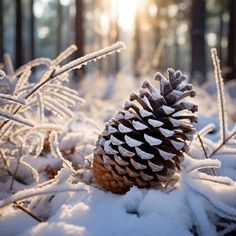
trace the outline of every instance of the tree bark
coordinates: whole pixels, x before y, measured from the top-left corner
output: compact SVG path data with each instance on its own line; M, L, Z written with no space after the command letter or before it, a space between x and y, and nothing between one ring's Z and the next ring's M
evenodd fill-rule
M3 41L3 23L4 25L3 20L3 10L0 10L0 62L3 62L4 46ZM4 1L0 0L0 9L3 9L3 2Z
M30 54L31 60L35 58L35 36L34 38L35 31L35 27L34 25L35 21L33 8L34 4L34 0L30 0L30 47L31 49Z
M204 38L205 34L205 0L192 0L191 15L191 45L192 53L191 58L192 56L191 65L191 73L193 77L197 78L199 84L203 83L205 81L206 75L206 69L205 42Z
M21 0L17 0L15 1L16 5L16 17L15 32L16 34L15 39L15 43L16 59L15 64L17 69L18 68L23 64L23 48L22 31L22 2Z
M63 11L61 3L60 5L60 0L58 0L57 15L58 13L57 31L57 40L56 44L57 42L56 48L57 54L58 56L61 51L62 43L61 37L62 39L62 35L63 19Z
M140 17L139 10L138 8L136 13L135 20L135 28L134 45L134 59L133 63L134 76L138 78L140 77L140 72L138 64L141 57L141 36L140 21Z
M226 74L226 79L228 80L232 79L236 79L236 41L235 43L236 37L236 4L235 0L229 0L229 19L228 38L228 47L227 64L227 68L228 70Z
M75 44L77 45L78 49L76 53L76 57L80 57L84 55L84 16L83 18L84 5L83 0L76 0L75 3L76 10L75 21ZM76 71L76 75L79 77L84 75L85 71L85 69L83 66L81 69Z

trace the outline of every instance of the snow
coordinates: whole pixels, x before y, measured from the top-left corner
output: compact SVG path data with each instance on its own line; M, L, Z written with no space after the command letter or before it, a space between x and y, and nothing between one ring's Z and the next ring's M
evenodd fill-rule
M170 137L174 135L174 131L169 130L164 128L159 128L159 131L166 137Z
M150 136L146 134L144 134L144 137L147 142L152 146L155 146L160 144L163 142L161 140Z
M175 192L167 194L152 190L148 191L139 189L134 187L125 195L114 195L91 187L90 191L82 194L78 193L73 193L67 194L67 198L62 206L53 206L59 207L55 214L46 222L35 225L32 219L31 222L25 221L23 225L16 230L10 225L3 227L5 232L11 233L2 235L16 235L15 232L19 235L30 235L34 236L39 235L81 235L85 236L94 235L100 236L121 235L126 235L128 231L130 235L138 236L149 235L173 235L173 231L178 235L191 235L188 228L191 228L191 217L185 214L188 210L184 202L184 198L182 192ZM18 212L19 215L25 214Z
M175 155L176 154L166 152L162 150L158 149L159 153L161 156L162 157L166 160L168 160L172 159Z
M164 105L161 107L165 113L166 114L168 115L174 112L176 110L174 108L167 106Z
M152 113L142 108L139 108L140 115L144 118L147 117L152 116Z
M178 150L182 149L185 145L185 143L183 142L179 142L171 140L170 142L171 142L176 149L177 150Z
M151 159L155 156L154 155L141 150L140 148L136 147L135 148L135 149L137 153L142 159L147 160Z
M127 135L124 136L126 143L129 145L127 146L133 147L137 147L143 144L142 143L142 142L130 137Z
M115 154L119 153L110 146L111 142L112 141L108 140L106 141L105 141L104 145L104 149L106 153L111 154Z
M136 168L134 169L141 170L145 169L148 167L145 165L143 165L137 162L132 158L130 160L132 165Z
M115 133L118 131L117 129L112 126L108 126L108 131L110 134Z
M148 161L148 163L150 167L152 170L152 171L157 172L161 171L164 167L164 166L157 165L153 163L150 161Z
M152 119L148 119L148 123L154 127L157 128L155 127L159 127L163 125L163 122L156 120Z
M0 117L3 117L8 119L11 120L21 123L28 126L33 127L34 125L34 123L30 121L25 119L18 115L14 115L9 112L4 110L0 108Z
M110 139L112 144L115 145L120 145L124 143L124 142L118 139L112 135L111 134Z
M133 120L132 123L132 124L136 131L137 130L143 130L149 127L146 126L146 125L139 121L137 121Z
M118 149L122 156L129 157L131 157L135 155L135 153L128 150L121 146L118 146Z
M87 168L92 159L96 141L104 128L107 121L116 114L131 91L138 90L137 81L122 74L114 82L114 94L110 94L109 100L103 100L104 92L110 91L106 79L86 81L80 88L90 92L92 87L96 95L88 93L83 96L87 103L82 113L76 113L76 119L70 122L65 119L60 123L59 119L52 125L47 121L43 124L37 124L35 130L55 129L59 132L58 143L55 139L55 132L51 135L52 151L36 158L31 156L25 157L18 173L19 178L27 178L28 182L24 184L15 181L12 192L8 191L11 178L3 176L4 172L0 171L0 206L7 205L0 209L0 235L12 236L16 235L25 236L73 235L94 236L129 235L133 236L154 235L166 236L179 235L183 236L194 235L194 225L201 235L224 235L224 232L217 232L215 227L219 216L224 218L225 222L232 220L233 224L227 226L225 231L235 226L236 216L236 204L235 200L236 186L236 167L235 142L232 141L230 145L219 150L212 158L205 159L199 140L195 137L191 143L189 157L185 156L185 161L181 165L181 172L174 175L172 179L178 179L174 187L170 186L164 190L152 189L140 189L133 186L125 195L116 195L101 189L94 183L92 170ZM120 122L117 129L113 127L114 121L107 123L107 132L111 140L99 139L108 155L103 155L104 162L108 164L110 160L120 165L120 169L128 169L132 175L132 166L126 161L129 157L131 164L140 171L134 174L141 178L150 178L154 177L145 173L146 168L151 168L160 178L164 178L161 171L165 172L174 155L159 149L160 154L166 161L155 162L153 154L142 151L142 142L128 135L132 130ZM213 97L205 94L196 98L201 112L198 125L195 126L201 135L208 156L219 144L217 111ZM138 121L136 116L130 111L123 111L116 116L116 120L135 118L132 123L136 131L148 128L145 124ZM43 218L44 222L40 223L19 209L13 206L12 201L22 201L25 205L29 204L29 211ZM166 137L170 137L174 134L172 130L160 128L164 122L149 118L148 122L153 128L157 128ZM129 146L134 148L145 164L136 163L135 153L124 148L123 141L118 139L115 133L119 131L124 134L125 141ZM57 170L55 179L47 180L44 170L48 165ZM144 133L144 138L151 146L160 145L162 141ZM149 89L152 96L157 99L164 98L144 81L144 88L141 92ZM29 166L25 166L24 162L39 172L39 180L28 174ZM184 148L184 143L171 140L176 149ZM170 118L174 127L179 126L181 121ZM150 113L144 109L140 111L144 117L149 117ZM11 166L10 171L14 171L16 164L10 159ZM212 168L216 168L217 176L212 175ZM233 101L229 109L235 110ZM118 151L113 149L111 145L117 145ZM212 107L210 109L205 101L209 101ZM214 122L215 128L211 125L205 126ZM123 45L116 45L112 50ZM4 167L1 159L0 168ZM168 109L164 106L164 110L168 113ZM61 150L62 156L57 154Z
M132 131L133 130L129 128L122 124L120 124L119 123L118 128L121 133L128 133Z

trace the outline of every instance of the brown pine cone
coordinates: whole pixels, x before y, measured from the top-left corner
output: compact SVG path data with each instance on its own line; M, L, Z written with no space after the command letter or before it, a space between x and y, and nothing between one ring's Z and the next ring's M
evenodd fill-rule
M124 109L119 111L115 117L108 121L104 130L97 142L94 154L93 168L95 177L99 185L105 189L114 193L124 193L128 191L131 186L135 185L141 188L161 187L168 182L176 171L179 170L179 165L183 158L183 152L188 151L188 141L192 140L195 130L192 126L192 122L197 122L197 117L193 113L197 111L197 106L189 102L183 101L186 96L194 97L195 93L191 84L181 84L187 77L180 72L168 68L168 79L158 72L154 77L159 83L159 89L153 87L148 81L144 81L138 94L132 93L128 102L125 103Z

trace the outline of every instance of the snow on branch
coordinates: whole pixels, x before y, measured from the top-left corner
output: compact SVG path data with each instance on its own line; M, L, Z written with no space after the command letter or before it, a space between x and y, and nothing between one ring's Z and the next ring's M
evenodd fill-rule
M195 192L201 196L210 203L214 210L219 216L224 217L228 219L236 221L236 209L224 203L218 199L213 195L208 192L204 187L197 184L193 181L189 179L186 178L185 182L192 191Z
M77 50L77 46L73 44L70 46L60 54L55 58L57 59L54 59L52 63L53 65L57 65L59 64L73 53Z
M59 69L54 72L53 77L55 77L67 71L69 71L77 68L78 70L81 66L86 65L87 65L87 63L91 62L111 54L115 52L119 52L120 50L125 49L125 44L122 42L117 42L111 46L105 48L91 53L86 55L71 62L63 66Z
M34 124L30 121L25 119L19 115L17 115L11 114L11 113L0 108L0 116L1 116L9 120L15 121L22 124L32 127L34 127Z
M32 72L31 69L31 67L27 66L26 66L23 72L20 76L16 82L16 84L14 90L14 94L19 93L19 89L21 89L26 82L27 84L27 81L29 78Z
M192 164L188 164L185 168L186 172L189 173L196 170L210 168L220 168L221 164L222 163L218 160L209 159L205 159L203 160L195 160L190 163Z
M73 167L70 161L66 160L62 155L62 154L59 149L59 144L57 138L57 133L54 131L53 130L50 134L49 138L51 151L53 156L56 158L58 158L62 160L64 164L65 165L69 168L74 175L78 174L77 173L75 169Z
M199 136L205 136L206 135L213 130L214 130L215 126L213 123L211 123L209 124L204 127L199 131L198 132Z
M17 69L15 73L16 75L17 76L23 73L26 68L26 67L30 67L30 68L39 66L40 65L47 65L45 66L50 67L52 64L52 60L48 58L39 58L35 59L31 61L30 61L26 64Z
M23 98L14 96L7 94L1 94L0 92L0 99L2 99L9 100L9 101L24 105L26 105L26 100Z
M75 184L68 184L67 182L67 184L56 186L47 185L44 187L36 188L32 188L20 191L13 195L1 201L0 202L0 208L4 207L16 201L22 201L22 200L37 196L42 195L59 193L63 192L67 192L71 191L73 192L84 191L84 192L88 191L85 185L81 183Z

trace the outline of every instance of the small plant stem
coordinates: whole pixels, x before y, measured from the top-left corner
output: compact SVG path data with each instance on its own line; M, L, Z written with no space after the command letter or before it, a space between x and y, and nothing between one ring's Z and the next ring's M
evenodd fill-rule
M11 191L13 187L13 185L17 172L19 168L21 156L20 156L17 161L16 167L14 173L13 173L10 185L9 190Z
M236 135L236 129L233 133L232 131L232 134L230 134L217 148L209 155L209 159L210 158L218 152L231 138Z
M206 159L209 159L208 155L205 148L202 140L199 134L197 132L197 136L198 138L202 149ZM216 173L214 169L212 168L210 168L214 176L216 176Z
M24 212L30 216L37 221L41 223L42 222L44 221L30 212L25 208L18 203L19 202L14 201L13 203L14 203L16 207Z

